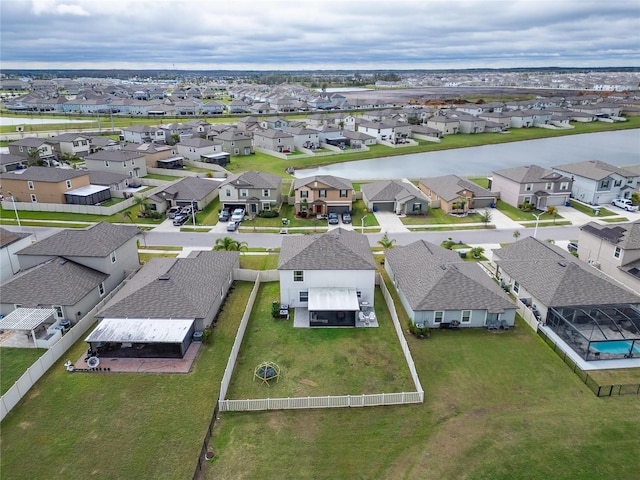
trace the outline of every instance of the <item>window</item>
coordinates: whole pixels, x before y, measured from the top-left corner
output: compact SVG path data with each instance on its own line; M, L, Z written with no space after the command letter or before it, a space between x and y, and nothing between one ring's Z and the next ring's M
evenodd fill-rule
M615 258L619 259L621 255L621 248L619 247L615 247L614 254L614 258Z
M263 189L262 195L264 196L262 197L270 197L270 189Z
M32 203L37 203L37 199L35 194L31 194L30 197Z
M462 310L461 321L461 323L469 323L471 318L471 310Z
M569 186L569 182L561 182L560 186L560 190L568 190Z
M107 167L109 167L109 161L107 160L104 161L104 166Z
M513 290L514 293L517 294L519 293L520 286L518 282L516 281L514 281L512 290Z
M614 181L614 187L620 187L622 185L622 181L621 179Z
M248 197L248 189L240 189L240 197Z
M444 313L443 311L435 311L434 314L434 323L441 323L443 319Z
M123 163L123 168L127 168L127 163L125 160Z
M529 195L528 197L524 197L524 202L522 203L531 204L531 198Z
M600 182L600 189L608 189L609 187L610 180L609 179L605 179Z
M54 314L56 319L61 319L64 317L62 307L59 305L52 305L52 309L54 310Z
M303 271L294 271L293 274L293 281L296 282L303 282L304 280L304 276Z
M362 292L359 290L357 290L357 298L360 300L362 297Z
M116 253L114 250L110 255L111 263L115 263L116 261Z
M66 180L66 188L68 189L72 187L71 181L70 180Z
M308 194L309 194L308 190L301 190L300 193L300 198L308 198Z
M552 190L553 186L553 183L551 182L547 182L545 186L545 190Z
M104 284L105 283L101 282L98 287L99 295L101 297L105 295L105 289Z
M226 189L225 192L225 196L227 197L231 197L231 189Z
M340 198L347 198L347 190L340 190L340 195L339 193Z
M308 291L300 291L299 294L299 301L302 302L308 302Z
M412 207L412 211L414 212L418 212L422 211L422 204L420 203L414 203Z
M33 181L29 181L27 182L28 184L28 189L30 190L34 190L34 185Z
M531 191L533 187L533 184L529 183L525 185L525 191Z
M327 191L326 189L323 189L319 190L319 197L322 198L326 198L327 196Z

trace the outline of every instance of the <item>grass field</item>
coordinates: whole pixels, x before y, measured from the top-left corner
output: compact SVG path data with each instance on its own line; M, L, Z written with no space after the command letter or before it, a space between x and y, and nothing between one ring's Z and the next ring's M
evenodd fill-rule
M401 217L401 221L405 226L424 225L457 224L476 223L480 223L482 222L480 214L475 213L469 214L463 217L459 217L446 214L441 208L429 208L427 215L408 215L404 217Z
M10 348L0 347L0 364L1 368L0 381L0 395L2 395L24 374L28 367L34 363L38 358L44 354L45 349L25 348ZM23 334L19 332L15 334Z
M597 216L594 211L596 207L594 206L585 205L579 202L573 201L575 200L570 200L571 206L577 210L583 213L592 217L600 217L611 216L615 213L603 207L598 207L599 213Z

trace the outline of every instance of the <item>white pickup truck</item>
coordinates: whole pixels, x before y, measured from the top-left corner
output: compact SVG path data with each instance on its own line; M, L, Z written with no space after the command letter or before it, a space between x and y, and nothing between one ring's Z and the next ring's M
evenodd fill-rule
M638 210L638 206L634 205L633 204L630 199L615 199L612 201L612 205L623 209L627 211L634 212Z

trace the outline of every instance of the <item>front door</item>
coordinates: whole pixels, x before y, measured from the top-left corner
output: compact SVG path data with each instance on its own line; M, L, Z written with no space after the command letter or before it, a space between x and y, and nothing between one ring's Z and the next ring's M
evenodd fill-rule
M316 214L322 214L323 209L322 205L316 205Z

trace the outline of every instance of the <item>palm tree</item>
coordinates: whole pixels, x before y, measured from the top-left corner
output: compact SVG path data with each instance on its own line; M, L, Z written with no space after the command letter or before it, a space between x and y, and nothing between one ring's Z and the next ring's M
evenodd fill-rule
M149 203L146 197L139 195L134 195L134 204L139 206L140 213L144 215L147 211L149 208Z
M513 232L513 236L515 239L517 241L521 234L518 229Z
M247 242L242 242L234 239L230 237L225 237L217 239L213 249L216 251L243 251L247 250L248 246Z
M554 224L556 223L556 219L558 215L558 211L557 207L553 206L548 206L545 213L552 215L552 216L554 220Z
M395 239L390 239L388 236L386 232L385 232L383 236L378 242L384 249L388 249L393 248L394 245L396 241Z

